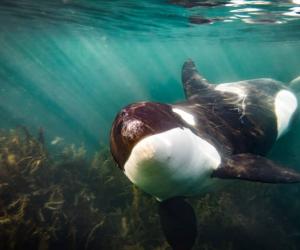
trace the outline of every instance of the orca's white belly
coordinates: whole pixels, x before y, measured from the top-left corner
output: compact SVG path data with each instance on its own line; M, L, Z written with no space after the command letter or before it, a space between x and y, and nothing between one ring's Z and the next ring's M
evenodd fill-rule
M186 128L176 128L144 138L135 145L128 159L125 164L124 168L126 176L135 184L146 192L161 200L176 196L188 196L196 194L200 192L202 188L206 185L212 171L220 165L221 161L220 155L214 146L197 136L190 130Z

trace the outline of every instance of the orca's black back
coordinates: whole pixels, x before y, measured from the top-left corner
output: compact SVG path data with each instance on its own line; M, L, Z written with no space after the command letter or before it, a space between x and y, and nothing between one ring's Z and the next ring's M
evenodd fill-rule
M277 136L277 130L276 115L274 109L275 96L281 89L285 89L284 85L279 82L269 79L258 79L233 83L235 87L243 88L246 94L243 99L235 93L227 92L216 90L214 85L208 88L203 89L196 95L195 95L186 102L174 106L182 109L187 112L193 114L196 120L196 125L190 128L202 138L204 138L213 144L225 154L251 153L255 154L264 155L268 152L276 140Z

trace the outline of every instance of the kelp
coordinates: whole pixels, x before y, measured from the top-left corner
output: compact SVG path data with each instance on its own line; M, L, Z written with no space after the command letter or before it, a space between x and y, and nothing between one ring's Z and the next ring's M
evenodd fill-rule
M159 230L149 234L148 230L149 224L157 224L158 219L155 210L155 201L148 197L141 196L139 191L133 191L132 186L114 164L107 149L95 154L92 160L87 159L84 146L68 145L61 149L53 151L61 153L53 156L47 151L43 129L39 131L37 137L32 136L28 130L24 127L0 133L0 249L86 249L144 249L143 244L147 245L147 249L155 249L155 245L161 245L157 241L153 241L151 237L163 240ZM148 217L148 211L152 216L149 223L143 221L143 216Z
M72 145L52 145L53 149L47 143L42 128L34 137L24 126L16 129L0 131L0 249L36 249L40 250L63 249L110 249L165 250L170 249L165 240L161 230L157 210L157 201L132 185L115 165L107 148L103 148L91 158L87 157L85 147ZM226 181L220 187L189 200L195 209L198 219L198 238L194 249L298 249L300 245L300 203L298 199L300 193L299 186L289 186L261 184L233 181Z

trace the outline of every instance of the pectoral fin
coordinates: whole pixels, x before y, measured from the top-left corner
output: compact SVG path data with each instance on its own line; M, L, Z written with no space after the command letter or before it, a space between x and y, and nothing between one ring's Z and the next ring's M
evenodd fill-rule
M176 197L171 199L164 201L159 204L159 212L161 225L166 238L173 250L188 250L193 248L197 234L197 228L196 217L193 209L190 204L186 202L182 197Z
M213 172L212 177L216 177L226 179L240 179L244 180L261 182L270 183L295 183L300 182L300 174L296 171L282 166L268 159L258 155L248 154L237 154L228 159L224 160L220 167Z

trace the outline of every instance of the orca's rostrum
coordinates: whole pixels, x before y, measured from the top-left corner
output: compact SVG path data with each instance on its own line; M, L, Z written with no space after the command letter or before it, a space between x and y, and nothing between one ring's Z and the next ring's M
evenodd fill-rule
M196 236L196 218L192 208L183 198L190 196L197 195L206 187L214 185L216 179L236 179L272 183L293 183L300 182L300 174L293 170L282 166L264 157L275 143L288 129L297 111L297 99L294 93L282 83L274 80L265 78L218 84L211 84L199 74L193 61L189 60L183 65L182 74L182 81L186 100L180 103L170 104L151 102L134 103L122 109L115 119L111 130L110 141L112 154L119 167L132 182L143 190L156 198L159 202L159 211L162 227L167 240L174 249L189 249L193 246Z

